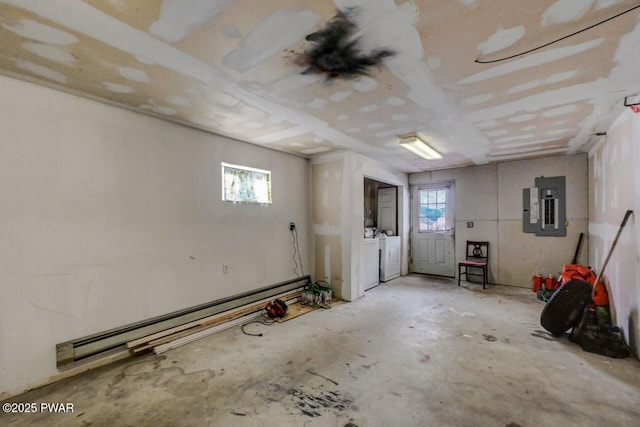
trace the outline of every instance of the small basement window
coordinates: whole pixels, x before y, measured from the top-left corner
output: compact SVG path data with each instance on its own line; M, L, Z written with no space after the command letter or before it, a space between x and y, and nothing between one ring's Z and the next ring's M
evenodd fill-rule
M272 204L271 189L271 172L269 171L243 166L222 163L222 201L268 204Z

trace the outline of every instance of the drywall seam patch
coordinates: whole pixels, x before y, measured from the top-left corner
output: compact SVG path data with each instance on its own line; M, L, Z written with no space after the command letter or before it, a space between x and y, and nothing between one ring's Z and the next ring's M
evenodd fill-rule
M63 84L67 84L67 77L61 73L30 61L23 60L15 60L16 66L22 69L30 72L38 76Z
M376 89L378 86L377 82L373 79L366 76L362 76L354 83L353 87L356 91L361 92L370 92Z
M166 99L169 103L180 106L188 107L192 106L192 104L190 100L184 97L180 96L170 96Z
M463 105L470 106L480 104L489 101L494 98L494 95L490 93L486 93L488 94L483 94L477 95L464 99L462 102Z
M319 15L312 11L296 11L292 9L281 9L260 22L242 40L240 48L233 51L223 58L222 64L239 71L245 71L254 67L272 57L279 54L285 49L297 44L306 34L310 32L319 21Z
M556 137L552 138L538 139L537 140L529 141L521 141L516 143L504 144L499 144L499 148L510 148L527 147L525 146L544 144L552 141L556 141L559 139Z
M103 82L103 84L106 90L117 93L135 93L134 89L128 86L116 83L107 82Z
M329 151L332 149L328 147L314 147L316 148L306 149L301 151L302 154L307 154L307 155L323 153L324 152Z
M578 109L575 104L570 104L572 105L567 105L551 109L551 110L544 111L542 114L545 117L553 117L557 116L571 113L577 111Z
M331 249L329 244L325 244L324 249L324 279L330 286L331 280Z
M490 54L506 48L512 45L523 37L525 33L525 27L521 25L512 28L504 29L501 25L495 33L491 35L488 39L482 42L477 45L478 50L484 54Z
M545 26L579 20L591 7L593 3L593 0L558 0L549 7L542 15L541 25Z
M317 236L342 236L342 228L338 225L330 225L326 223L324 224L313 224L313 233Z
M265 124L261 122L257 121L250 121L242 123L242 127L246 129L250 129L254 130L261 129L265 127Z
M69 65L77 60L76 58L64 49L59 46L50 44L40 43L23 43L22 47L26 50L42 58L46 59L66 65Z
M378 105L376 104L371 104L360 107L358 110L360 112L372 112L377 110L378 109Z
M128 67L119 67L118 70L121 76L129 80L146 83L150 81L146 73L142 70L134 68Z
M401 106L406 104L406 101L401 98L394 96L387 98L386 103L391 106Z
M253 138L253 142L266 143L271 143L276 142L282 139L294 137L306 134L312 131L306 127L298 126L300 127L296 127L275 132L270 133L259 137Z
M340 102L348 98L353 92L352 90L345 90L347 91L342 91L334 92L331 96L330 94L329 99L333 102Z
M495 143L510 142L515 141L528 140L533 138L535 136L532 134L524 134L526 135L521 135L508 137L500 138L494 140Z
M485 135L489 136L487 137L492 137L501 136L509 133L508 131L504 129L502 129L498 130L485 132Z
M36 22L32 20L26 19L13 26L3 23L2 22L2 27L23 37L45 43L65 46L78 42L77 38L71 34L61 30ZM15 2L14 6L20 7L20 2Z
M188 2L181 0L164 0L161 7L159 19L151 25L149 31L153 34L161 38L170 42L176 42L182 39L191 33L194 29L208 21L212 21L230 2L230 0L191 0Z
M508 122L513 123L519 123L529 121L535 119L536 115L537 114L523 114L521 115L513 116L505 120Z
M307 104L307 107L314 109L320 110L324 110L328 102L326 99L315 98L315 99Z

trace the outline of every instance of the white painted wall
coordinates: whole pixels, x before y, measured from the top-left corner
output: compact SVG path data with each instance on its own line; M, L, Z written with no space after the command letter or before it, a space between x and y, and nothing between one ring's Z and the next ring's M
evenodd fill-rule
M640 354L640 322L639 318L640 296L640 224L638 217L640 212L640 144L640 115L627 110L612 124L606 135L589 153L589 184L590 204L589 208L590 264L601 269L626 211L630 209L634 211L623 231L604 273L604 281L608 288L614 322L624 330L625 337L636 355Z
M305 274L313 270L309 262L310 232L309 168L307 160L235 141L8 78L0 77L0 189L0 393L15 393L38 384L57 374L55 363L55 344L68 340L267 285L294 277L289 222L297 223ZM273 205L267 206L221 202L221 161L272 170ZM229 274L222 275L222 264L229 264Z
M490 261L489 278L491 283L528 287L531 285L531 277L538 273L557 276L562 264L569 263L574 253L579 234L587 231L587 168L586 155L580 154L509 162L412 174L408 177L410 185L446 181L455 181L455 232L456 262L465 258L465 245L467 240L486 240L490 242ZM560 176L566 176L567 207L567 219L569 223L566 237L541 237L522 232L522 188L533 186L535 178L541 176ZM588 244L584 241L579 262L587 264ZM474 221L474 228L465 228L468 221Z

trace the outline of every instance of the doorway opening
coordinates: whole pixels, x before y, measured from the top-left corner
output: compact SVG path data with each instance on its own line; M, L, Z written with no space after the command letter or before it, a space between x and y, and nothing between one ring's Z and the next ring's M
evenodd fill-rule
M394 185L385 183L377 180L365 177L364 180L364 225L365 229L369 228L373 230L375 237L382 233L394 235L399 235L397 212L398 212L397 201L397 195L398 187Z
M364 284L364 290L371 289L381 282L385 282L400 276L402 267L402 244L399 215L399 187L369 178L364 177L364 236L361 265Z

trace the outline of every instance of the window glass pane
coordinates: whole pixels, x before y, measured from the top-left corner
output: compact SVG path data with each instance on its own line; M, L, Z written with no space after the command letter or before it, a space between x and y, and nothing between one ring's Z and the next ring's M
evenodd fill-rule
M270 180L271 172L246 167L224 164L222 165L223 179L223 200L235 202L244 202L266 204L271 204L271 184Z
M419 191L420 199L420 204L424 204L427 203L427 194L428 192L424 190L420 190L422 191Z
M427 208L427 216L431 222L435 222L438 218L439 216L438 211L435 207L431 207L431 206Z
M441 231L447 229L446 214L446 206L447 188L438 188L436 189L428 189L420 190L419 193L420 202L418 207L419 231Z
M446 228L446 209L444 206L437 210L439 215L436 222L436 226L437 230L445 230Z

